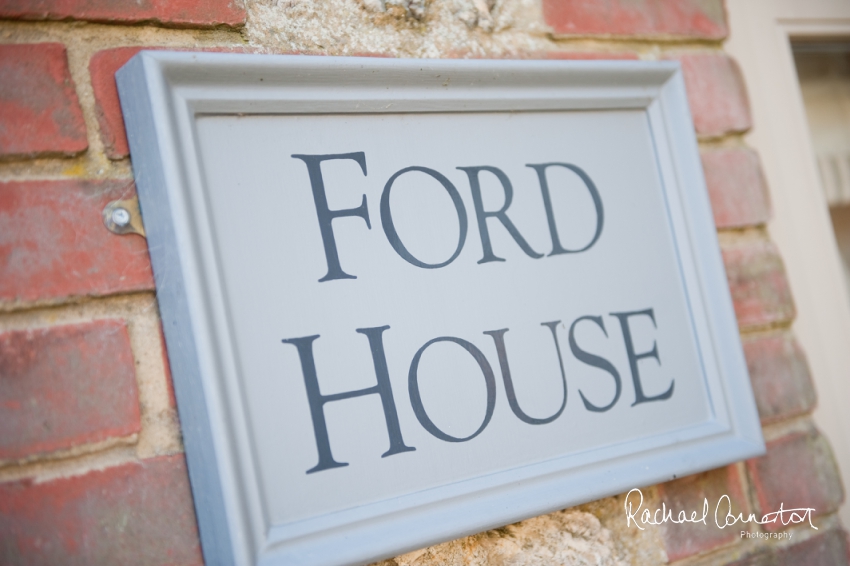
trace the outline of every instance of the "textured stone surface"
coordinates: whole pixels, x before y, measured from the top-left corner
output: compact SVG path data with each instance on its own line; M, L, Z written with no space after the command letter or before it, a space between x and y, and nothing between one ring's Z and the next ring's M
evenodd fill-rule
M3 564L34 566L59 564L87 566L103 564L129 564L142 566L169 565L198 565L203 563L185 462L182 454L151 459L76 476L39 483L27 480L0 484L0 556Z
M697 53L671 54L666 57L680 62L682 68L695 129L700 136L713 137L734 133L748 131L753 125L748 100L740 70L735 62L727 55L715 52Z
M776 246L770 240L759 238L746 238L735 242L723 245L722 250L729 285L739 326L743 328L767 325L793 320L795 312L790 290L782 261Z
M0 17L36 20L64 20L69 19L116 23L156 22L161 24L177 26L208 27L221 25L230 26L241 26L245 21L245 11L241 0L206 0L202 2L195 0L139 0L131 2L125 2L113 0L4 0L0 5Z
M397 566L420 566L436 564L447 566L484 566L496 564L590 564L602 566L625 566L629 563L616 555L610 531L604 528L597 517L587 512L575 511L565 511L531 519L517 524L417 551L395 558Z
M740 540L739 532L735 530L718 528L714 521L714 512L722 496L727 495L731 504L732 513L736 515L742 512L746 515L749 511L738 468L733 465L672 481L658 486L659 499L672 511L675 518L684 509L688 518L693 511L701 518L706 499L709 506L707 524L699 523L665 523L662 529L666 551L670 561L680 560L689 556L708 551Z
M146 240L136 235L119 236L107 231L102 219L102 210L109 201L132 196L134 191L132 181L81 181L73 180L47 181L0 182L0 301L14 303L77 296L87 296L154 289Z
M69 71L65 47L58 43L0 45L0 157L33 156L48 154L71 155L84 151L88 145L83 116Z
M639 59L638 55L634 52L622 51L582 51L560 50L543 50L539 51L524 52L503 54L503 58L526 60L635 60ZM447 54L447 58L476 58L473 54L466 52L452 52Z
M543 0L543 9L546 22L557 35L679 36L703 39L722 39L728 32L722 0Z
M140 429L140 415L133 357L125 324L118 320L103 320L90 323L0 333L0 460L18 459L86 443L96 442L137 433Z
M658 529L650 528L643 530L627 526L624 517L625 494L623 494L517 523L475 535L416 551L378 563L374 566L488 566L492 565L531 566L556 564L598 566L653 566L666 561ZM646 496L651 500L650 489Z
M764 224L770 219L770 211L767 188L756 152L751 149L743 148L726 148L706 149L701 151L702 164L716 225L719 229L744 227Z
M410 0L348 0L333 2L254 0L246 5L248 14L245 34L252 46L268 50L336 55L373 54L421 57L445 57L452 54L468 57L507 56L552 49L552 43L546 39L539 1L535 0L503 0L491 3L486 0L433 0L424 3L424 13L416 16L417 2Z
M789 435L768 443L766 456L747 461L748 472L757 495L758 506L761 514L771 513L780 509L781 504L784 509L813 508L812 516L824 515L835 511L843 500L844 495L838 469L826 439L815 431L808 433L798 433ZM787 526L778 521L763 525L763 529L773 531L783 529ZM786 513L786 522L790 519Z
M748 337L742 340L755 399L762 422L772 422L804 413L813 409L816 402L816 396L807 362L801 348L790 332L782 332Z

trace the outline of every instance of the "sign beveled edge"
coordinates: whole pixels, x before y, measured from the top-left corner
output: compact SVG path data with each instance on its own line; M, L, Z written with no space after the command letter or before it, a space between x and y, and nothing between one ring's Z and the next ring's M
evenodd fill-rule
M682 194L690 237L700 273L701 295L720 308L707 309L712 345L726 355L716 355L723 367L719 374L732 427L729 433L703 439L686 451L684 444L655 450L661 457L645 455L622 459L622 469L605 461L605 470L621 479L606 491L581 489L582 495L558 498L558 504L538 504L522 512L490 514L511 520L467 521L465 529L456 521L431 522L429 536L422 532L421 523L415 537L385 530L399 531L405 522L395 520L381 530L382 549L369 544L377 526L370 520L362 521L335 535L346 539L348 546L341 552L320 535L308 536L284 553L287 560L303 563L367 562L563 507L676 477L670 473L634 474L635 460L678 460L679 476L763 453L764 447L721 260L680 71L676 62L572 61L568 62L399 60L290 56L267 56L153 51L137 54L117 75L138 190L143 209L168 348L205 558L210 563L273 563L279 551L259 545L256 521L250 526L244 493L240 490L227 445L227 423L213 422L209 414L210 388L205 383L197 346L199 309L204 309L202 297L190 297L186 281L193 278L187 256L193 248L191 231L175 222L191 223L185 208L175 213L171 191L180 190L185 178L176 136L174 92L189 85L204 89L250 87L258 75L274 76L276 69L296 67L298 77L314 77L318 89L351 81L338 75L354 68L386 69L390 81L422 76L422 68L474 73L484 79L497 72L497 86L484 84L461 94L474 103L464 111L474 111L475 97L509 87L514 75L570 78L569 88L584 89L576 99L561 105L567 108L593 108L598 95L598 108L640 107L659 100L664 120L660 134L677 143L667 143L675 170L675 183ZM259 97L211 103L207 100L189 110L191 120L198 110L230 112L243 107L245 113L269 113L282 106ZM439 111L440 103L428 108L429 93L442 101L457 101L426 81L419 87L426 95L413 101L424 111ZM530 489L527 483L500 495L502 503L512 498L519 508ZM406 112L402 104L387 107L385 95L369 111ZM624 90L620 106L611 106L604 94ZM482 502L474 496L455 501L467 511ZM552 80L534 86L562 90L564 81ZM525 110L533 96L513 105ZM490 97L488 109L501 109ZM544 96L541 105L558 105ZM543 490L551 501L551 485ZM344 112L356 111L337 102ZM363 83L355 94L363 97ZM593 482L600 470L592 471Z
M207 564L233 564L246 561L236 558L240 541L233 540L219 467L200 376L190 320L190 308L183 281L175 227L167 192L167 175L161 153L164 149L157 139L163 133L156 128L157 118L166 113L163 100L150 92L153 88L162 91L161 77L145 71L143 57L133 57L116 75L127 137L131 152L135 182L140 202L145 194L146 236L150 253L168 358L177 405L188 471L204 558Z

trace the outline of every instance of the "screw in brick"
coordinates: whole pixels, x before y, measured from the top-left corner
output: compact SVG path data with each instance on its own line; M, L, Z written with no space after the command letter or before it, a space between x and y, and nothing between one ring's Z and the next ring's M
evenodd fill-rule
M111 216L112 220L116 225L120 227L124 227L128 225L131 221L131 217L129 211L124 208L119 207L113 210Z
M107 204L102 213L103 222L107 229L116 234L137 234L144 237L145 233L142 224L138 201L135 197L128 199L113 201Z

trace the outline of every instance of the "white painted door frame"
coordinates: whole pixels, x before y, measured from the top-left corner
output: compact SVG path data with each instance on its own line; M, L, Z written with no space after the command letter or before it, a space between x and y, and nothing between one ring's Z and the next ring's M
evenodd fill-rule
M818 396L818 406L814 413L815 423L829 440L839 464L845 489L850 487L850 392L850 301L826 201L821 187L790 43L795 38L850 38L850 0L726 0L731 32L725 49L739 62L747 86L755 125L746 141L760 153L773 205L773 216L768 228L784 259L798 313L794 330L808 357ZM839 511L843 525L850 525L850 506L846 502Z

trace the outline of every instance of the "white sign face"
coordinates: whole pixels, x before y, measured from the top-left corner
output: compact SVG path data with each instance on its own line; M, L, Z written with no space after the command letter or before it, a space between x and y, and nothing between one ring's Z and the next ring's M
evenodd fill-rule
M679 71L670 63L579 63L433 62L145 53L119 73L119 83L154 265L206 558L225 563L337 563L369 561L581 502L753 456L763 447L703 184Z
M201 158L240 367L239 375L255 440L263 490L273 523L287 523L525 465L706 423L712 416L687 297L645 113L631 110L593 112L255 117L203 117L197 123Z

